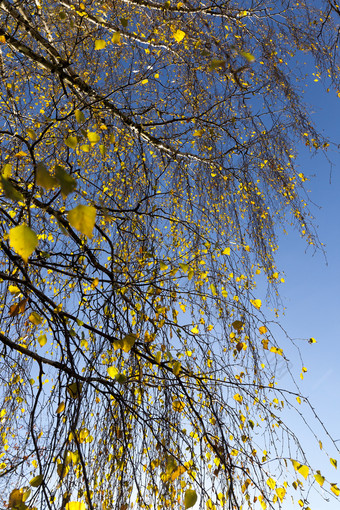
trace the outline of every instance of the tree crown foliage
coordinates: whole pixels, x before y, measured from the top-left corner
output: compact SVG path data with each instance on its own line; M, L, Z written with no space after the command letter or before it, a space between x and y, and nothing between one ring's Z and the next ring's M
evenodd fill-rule
M261 310L262 302L255 285L256 275L264 274L274 292L282 278L273 260L277 246L275 225L293 223L311 245L317 244L303 188L305 177L294 161L300 141L314 150L326 150L328 143L313 126L302 97L304 58L315 65L317 79L324 75L333 87L338 88L337 4L329 0L320 7L311 2L270 1L158 2L146 0L89 1L51 0L0 1L1 239L0 284L1 342L1 432L0 473L7 508L85 509L172 508L270 508L284 504L286 494L293 486L303 508L309 507L300 491L313 480L338 497L340 490L311 468L297 437L281 419L283 406L299 408L303 397L276 385L277 366L288 362Z

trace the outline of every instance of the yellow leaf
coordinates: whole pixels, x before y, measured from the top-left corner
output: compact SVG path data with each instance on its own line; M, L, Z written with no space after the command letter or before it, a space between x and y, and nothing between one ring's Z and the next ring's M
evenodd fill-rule
M195 327L191 329L191 332L194 334L199 334L199 330L197 326L195 326Z
M65 145L69 147L70 148L75 149L77 146L78 141L77 136L70 136L66 139L65 140Z
M251 53L242 51L239 53L249 62L254 62L255 60L255 58Z
M72 227L76 228L80 232L90 238L92 237L92 232L95 224L96 216L96 210L93 206L79 205L68 212L68 219Z
M228 247L224 249L222 253L224 255L225 255L229 256L230 254L230 247Z
M37 312L32 312L29 317L29 320L32 324L37 325L41 324L42 320L43 320L39 315Z
M255 300L250 300L251 304L257 309L260 310L260 309L262 305L262 301L259 299L253 299Z
M45 334L43 334L38 337L38 341L41 347L43 347L47 342L47 338Z
M202 129L198 130L194 130L193 136L198 137L202 136L204 134L204 130Z
M148 83L148 79L143 79L141 82L141 84L145 84Z
M68 502L65 507L65 510L86 510L84 502Z
M274 479L270 478L267 481L267 485L273 490L275 489L276 485L276 481Z
M168 265L162 261L160 263L160 267L161 271L164 271L168 269Z
M63 169L64 168L56 164L55 171L55 177L57 181L61 188L61 192L64 199L65 198L76 189L76 182L74 178Z
M178 466L178 468L173 472L171 476L171 480L173 481L183 474L185 471L186 473L186 468L183 466Z
M321 474L320 472L316 472L318 473L314 475L314 477L318 484L322 487L324 483L325 479Z
M28 128L27 131L27 133L30 139L31 138L32 140L36 140L37 136L34 130L30 128Z
M309 467L305 465L300 465L297 470L305 479L307 479L309 472Z
M264 334L263 335L267 333L267 329L266 326L261 326L260 328L259 326L259 330L260 334Z
M336 470L337 468L337 460L332 458L330 458L330 462L333 466Z
M174 32L173 36L177 43L180 43L184 38L186 34L185 33L185 32L179 29L175 32Z
M112 43L120 45L121 43L121 34L119 32L115 32L112 37L111 42L112 40Z
M209 287L211 291L213 296L217 296L218 295L214 284L211 284Z
M185 493L184 498L185 510L194 506L197 500L197 495L195 490L191 489L187 489Z
M6 42L5 36L1 35L0 38L0 43L1 43L5 44Z
M238 402L241 403L243 402L243 397L239 394L235 394L233 398Z
M106 47L106 43L105 40L101 39L99 39L95 41L95 50L100 50L105 48Z
M29 482L32 487L39 487L41 484L43 480L43 475L38 475L29 481L31 482Z
M9 232L9 239L10 245L18 255L20 255L26 264L29 257L33 252L38 245L38 238L36 234L32 229L25 225L21 225L11 229Z
M172 368L172 372L173 370L174 375L178 376L181 370L181 363L180 361L176 361L173 365Z
M60 414L64 411L65 407L65 402L61 402L58 406L57 411L56 409L56 414Z
M110 367L108 367L107 371L109 376L114 379L115 379L119 372L118 371L116 367L112 366Z
M274 346L272 348L271 346L270 352L273 352L274 353L282 356L283 354L283 350Z
M128 353L132 348L136 341L137 337L137 335L133 333L129 334L128 334L121 340L117 341L113 343L114 350L121 349L125 352Z
M332 485L331 483L331 491L337 496L339 496L340 492L340 490L337 486L337 485L333 483Z
M317 343L315 339L312 337L311 337L308 342L311 344L316 343Z
M278 488L276 489L276 493L281 502L282 502L284 497L286 493L286 492L285 488L281 487L283 488Z
M83 112L80 110L76 109L74 112L76 119L77 122L80 123L84 122L85 121L85 117Z
M11 294L15 294L16 295L20 293L20 289L17 286L9 285L8 289Z
M92 143L90 144L95 145L100 139L100 135L98 133L94 132L88 132L87 134L88 140Z
M269 340L267 339L263 339L262 342L263 348L266 350L268 350L268 346Z
M177 412L181 412L185 407L185 403L181 401L178 400L174 400L172 403L173 410Z

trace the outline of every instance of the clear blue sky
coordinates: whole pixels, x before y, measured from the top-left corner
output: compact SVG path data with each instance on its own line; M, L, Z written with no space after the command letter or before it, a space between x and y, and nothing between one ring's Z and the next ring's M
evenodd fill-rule
M279 239L278 265L280 269L284 270L286 283L281 286L281 296L286 309L285 316L280 318L280 322L300 347L305 365L308 370L300 386L303 392L309 399L325 425L334 438L339 440L337 444L340 449L340 410L339 400L340 378L340 328L338 323L340 316L340 149L330 147L328 154L333 166L323 157L310 158L304 149L298 159L302 172L311 179L306 184L311 200L321 208L312 207L320 239L325 245L327 262L322 252L313 252L299 236L297 232L290 232L286 235L281 235ZM313 105L313 117L315 121L334 142L340 144L340 100L333 91L327 94L321 83L315 83L311 80L307 89L306 100ZM312 436L306 433L303 424L295 420L292 424L297 435L301 438L307 454L317 469L332 482L336 482L340 487L340 456L325 439L324 446L329 448L330 455L338 460L339 467L337 471L331 466L328 458L321 454L316 442L312 442ZM333 499L327 504L313 491L306 495L312 510L332 510L340 507L340 503ZM297 356L292 355L290 359L293 374L299 379L301 363ZM285 510L301 508L296 501L294 506L287 502L283 505ZM313 336L318 343L311 345L302 340ZM310 416L307 412L306 417L309 422Z

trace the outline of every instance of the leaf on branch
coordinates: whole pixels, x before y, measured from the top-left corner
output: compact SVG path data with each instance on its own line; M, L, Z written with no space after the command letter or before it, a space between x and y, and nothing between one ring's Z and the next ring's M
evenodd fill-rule
M71 193L75 190L77 185L75 179L63 169L64 168L56 164L55 171L55 177L57 181L61 188L61 192L64 199L65 198Z
M9 315L13 317L24 312L28 299L29 298L22 299L19 303L13 304L10 306L10 310Z
M29 481L31 482L29 482L32 487L38 487L42 484L43 480L43 475L41 474L34 477L34 478Z
M29 257L33 252L38 245L39 242L36 234L31 228L24 224L13 228L9 232L9 237L10 245L17 254L22 257L25 263L27 263Z
M82 383L72 382L74 383L70 383L67 387L67 391L70 397L74 399L79 398L81 394L83 383Z
M320 471L316 471L318 472L314 475L314 477L318 484L322 487L324 483L325 479L321 474Z
M38 163L36 167L36 182L38 186L42 186L44 188L48 190L53 188L57 186L58 184L57 179L52 176L49 173L46 167L43 163Z
M11 200L16 201L14 202L22 201L23 199L23 195L17 190L16 189L9 180L2 175L0 177L0 184L5 196Z
M262 305L262 301L259 299L253 299L255 300L250 300L250 302L256 309L260 310L260 309Z
M92 237L92 232L95 224L96 216L96 211L95 207L91 206L82 205L80 204L73 209L68 212L68 220L72 227L76 228L80 232L90 238Z
M133 333L129 334L128 334L122 339L113 343L114 350L121 349L125 352L127 353L131 350L135 343L137 338L137 335Z
M70 135L69 137L65 139L65 145L69 147L69 148L76 149L78 142L77 136L74 136Z
M180 43L184 38L186 34L185 32L179 29L177 31L173 33L173 36L177 43Z

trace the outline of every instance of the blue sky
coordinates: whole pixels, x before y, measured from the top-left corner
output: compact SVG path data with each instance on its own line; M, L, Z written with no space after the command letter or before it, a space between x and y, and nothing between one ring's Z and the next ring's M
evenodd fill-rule
M340 449L340 412L339 399L340 377L340 329L338 325L338 318L340 314L340 267L339 262L340 240L340 152L336 146L331 145L328 154L333 166L322 156L311 158L303 148L298 160L302 172L311 179L306 183L310 198L316 205L312 207L320 239L325 245L326 257L321 251L313 252L299 236L297 232L291 231L286 235L282 234L279 238L278 265L285 273L285 284L281 286L280 291L283 303L286 308L285 315L279 321L300 347L304 363L308 370L300 386L303 392L309 399L326 427L335 440L339 439L338 445ZM340 143L339 121L340 117L340 100L334 91L327 94L322 84L311 82L306 93L306 100L313 105L313 118L315 122L335 144ZM340 473L331 466L328 457L322 454L303 424L294 419L292 424L297 434L301 439L311 463L333 482L340 484ZM307 496L311 509L332 510L340 505L333 499L328 503L312 492ZM299 379L302 363L292 351L290 359L292 372ZM325 438L323 433L323 445L329 450L330 456L337 459L340 466L340 456ZM297 502L292 506L287 502L284 506L285 510L300 508ZM314 337L318 343L311 345L305 341L310 337ZM311 423L311 415L306 411L307 422ZM321 428L314 430L322 435Z

